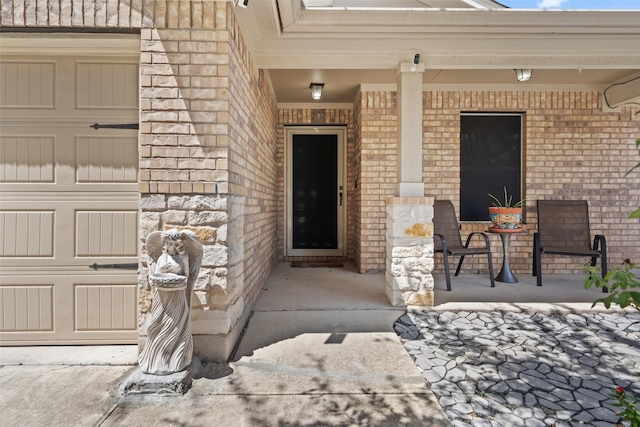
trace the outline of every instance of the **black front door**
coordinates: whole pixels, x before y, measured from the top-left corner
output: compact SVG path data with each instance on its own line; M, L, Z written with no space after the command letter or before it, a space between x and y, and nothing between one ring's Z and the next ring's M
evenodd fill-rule
M341 183L340 164L340 135L334 132L323 132L321 133L291 133L290 138L290 156L289 161L290 179L289 236L288 249L289 255L337 255L343 250L340 235L341 226L340 222L341 214L345 201L345 192Z

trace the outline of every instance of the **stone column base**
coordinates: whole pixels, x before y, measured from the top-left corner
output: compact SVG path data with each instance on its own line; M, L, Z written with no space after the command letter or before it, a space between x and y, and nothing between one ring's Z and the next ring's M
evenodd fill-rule
M433 225L433 197L394 197L387 200L387 224L386 295L393 306L434 306L434 282L432 274L434 263Z

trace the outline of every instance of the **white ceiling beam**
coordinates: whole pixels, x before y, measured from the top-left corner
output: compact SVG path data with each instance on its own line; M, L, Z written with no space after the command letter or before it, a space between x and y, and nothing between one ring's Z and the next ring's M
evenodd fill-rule
M545 55L541 56L505 55L494 53L483 55L448 56L421 54L426 69L493 69L516 68L559 69L608 69L633 70L640 69L640 57L625 55L609 55L579 56ZM374 54L355 51L343 51L339 53L327 54L297 51L286 53L282 52L274 53L259 52L256 57L257 67L267 69L392 69L399 63L413 56L413 51L399 52L381 52Z

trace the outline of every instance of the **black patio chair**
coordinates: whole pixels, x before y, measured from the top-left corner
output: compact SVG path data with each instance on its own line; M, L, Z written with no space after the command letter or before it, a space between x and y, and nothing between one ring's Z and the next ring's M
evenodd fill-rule
M466 255L487 255L488 265L490 277L491 287L495 287L494 275L491 250L489 240L486 234L482 232L473 232L468 236L465 244L463 245L460 233L460 229L452 202L448 200L435 200L434 205L434 251L443 253L447 290L451 292L451 282L448 256L461 256L455 274L457 277ZM484 246L480 247L469 247L470 242L476 234L484 239Z
M542 285L541 262L542 254L578 257L591 257L591 266L595 266L599 257L601 261L602 278L607 274L606 241L604 235L595 235L592 246L590 242L591 236L590 231L588 207L587 201L579 200L537 200L538 222L538 232L534 233L533 256L533 275L537 277L537 287ZM602 292L609 292L605 287Z

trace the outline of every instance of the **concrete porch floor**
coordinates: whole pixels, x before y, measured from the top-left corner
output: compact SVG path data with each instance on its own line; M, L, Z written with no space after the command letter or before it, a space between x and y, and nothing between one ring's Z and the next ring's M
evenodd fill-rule
M245 332L232 359L226 364L206 364L190 390L184 396L175 398L121 398L118 388L135 367L137 346L39 347L0 347L0 425L109 425L208 425L245 426L365 425L450 426L450 422L394 331L394 323L406 310L401 307L391 307L385 295L384 274L359 274L349 262L342 268L294 268L288 263L279 263L274 269L256 302ZM444 276L435 275L436 306L427 310L466 311L480 310L589 311L593 301L603 295L599 290L584 290L581 276L544 276L543 287L536 287L534 277L519 274L520 283L507 285L496 281L496 288L490 288L488 277L464 274L452 279L452 292L446 292Z
M278 263L274 269L254 307L254 311L356 309L360 310L375 309L392 309L385 295L385 274L359 274L353 264L346 262L343 268L292 268L289 263ZM584 289L583 280L585 275L543 275L543 283L541 287L536 286L536 278L529 273L516 273L519 283L509 284L496 281L496 286L491 289L488 275L462 274L454 276L451 272L452 291L446 291L445 274L434 274L435 288L435 305L432 309L443 310L455 310L473 307L477 310L485 309L534 307L538 308L582 310L590 309L594 300L602 297L602 291L595 289Z
M284 262L276 265L255 304L250 322L236 353L236 358L251 354L251 350L263 347L306 333L393 332L393 323L407 308L391 306L385 294L385 274L359 274L353 263L345 263L343 268L298 268ZM488 276L473 274L462 274L452 277L452 290L447 292L444 274L435 274L434 278L435 284L435 306L425 310L452 311L489 311L493 310L551 312L576 312L605 309L602 305L591 308L594 301L603 295L601 291L593 288L587 290L582 283L584 276L576 275L543 275L543 287L536 286L536 278L526 274L517 275L519 282L514 284L495 282L495 287L491 288Z

